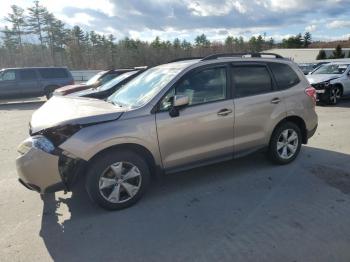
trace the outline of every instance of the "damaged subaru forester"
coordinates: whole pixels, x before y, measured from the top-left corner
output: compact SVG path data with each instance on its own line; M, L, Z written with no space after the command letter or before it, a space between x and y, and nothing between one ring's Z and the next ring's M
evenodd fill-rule
M92 200L104 208L114 210L125 208L134 204L144 193L152 178L164 173L169 173L240 157L261 149L266 149L271 160L278 164L288 164L296 158L301 148L315 132L318 122L315 110L315 89L309 85L303 74L293 62L273 54L225 54L209 56L205 58L178 61L150 68L129 82L105 101L90 98L54 96L33 114L30 124L30 137L21 143L18 148L19 156L16 161L19 180L25 187L43 194L62 190L70 191L76 183L85 180L86 191Z

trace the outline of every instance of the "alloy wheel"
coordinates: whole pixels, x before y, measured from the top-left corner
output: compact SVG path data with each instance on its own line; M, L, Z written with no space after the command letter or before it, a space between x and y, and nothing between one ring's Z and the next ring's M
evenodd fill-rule
M277 143L277 152L280 158L287 160L294 156L298 148L299 142L298 135L295 130L291 129L287 129L282 132L278 138Z
M127 162L116 162L108 167L102 174L99 180L99 191L103 198L108 201L112 203L122 203L127 201L133 198L139 191L141 186L142 178L141 174L139 170L134 164Z
M329 99L332 104L336 104L339 99L340 99L341 93L340 89L337 87L335 87L330 90L330 95Z

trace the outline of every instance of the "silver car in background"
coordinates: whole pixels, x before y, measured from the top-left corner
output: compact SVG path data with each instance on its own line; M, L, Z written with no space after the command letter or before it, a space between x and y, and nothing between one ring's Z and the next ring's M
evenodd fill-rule
M339 99L343 96L350 95L350 61L346 62L334 62L323 65L306 77L312 86L316 89L318 100L325 103L334 105L338 103Z
M154 177L166 173L171 173L186 169L241 157L261 149L267 150L269 158L277 164L288 164L296 158L301 148L316 131L318 120L315 110L316 94L296 64L277 55L271 54L221 54L199 59L185 60L161 65L147 70L129 82L105 101L90 98L68 97L53 97L34 113L30 125L30 137L19 145L18 151L20 155L16 161L19 180L27 188L43 193L54 192L60 190L71 190L75 182L85 179L86 190L91 199L104 208L114 210L129 207L141 197Z

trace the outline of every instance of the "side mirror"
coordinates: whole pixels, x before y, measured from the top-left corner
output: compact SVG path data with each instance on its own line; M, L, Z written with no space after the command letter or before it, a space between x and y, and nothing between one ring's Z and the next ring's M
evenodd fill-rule
M172 107L169 113L171 117L175 117L179 116L179 109L188 105L189 103L189 97L186 95L175 95L172 100Z
M173 107L180 107L185 106L189 104L189 97L186 95L175 95L173 101Z

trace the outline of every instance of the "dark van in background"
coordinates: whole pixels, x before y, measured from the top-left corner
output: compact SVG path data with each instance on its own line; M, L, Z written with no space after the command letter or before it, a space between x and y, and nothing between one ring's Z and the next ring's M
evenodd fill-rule
M12 68L4 69L0 70L0 98L21 97L29 97L40 96L44 95L48 98L50 98L55 89L67 85L75 84L72 76L68 69L63 67L41 67L39 68Z

